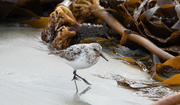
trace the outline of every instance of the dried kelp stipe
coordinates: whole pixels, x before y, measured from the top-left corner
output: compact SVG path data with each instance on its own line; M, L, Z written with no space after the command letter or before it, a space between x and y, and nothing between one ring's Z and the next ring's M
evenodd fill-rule
M81 24L77 22L72 13L69 9L63 6L58 6L55 11L51 13L50 18L50 22L46 28L46 29L41 32L41 36L42 40L46 42L51 44L54 47L59 50L63 49L73 44L76 44L85 39L91 37L97 37L108 38L109 36L109 32L112 32L101 24L95 24L85 23ZM110 34L112 38L119 39L120 39L116 32Z

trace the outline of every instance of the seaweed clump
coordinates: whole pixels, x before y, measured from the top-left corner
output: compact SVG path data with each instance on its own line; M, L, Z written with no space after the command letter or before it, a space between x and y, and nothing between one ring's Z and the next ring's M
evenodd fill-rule
M71 11L67 8L63 6L59 5L55 10L55 11L50 14L50 21L46 28L47 29L42 30L41 35L41 39L46 42L51 44L52 46L58 50L61 50L66 48L71 45L79 43L81 41L82 41L87 38L94 37L108 38L109 37L108 33L111 32L111 37L114 37L115 39L119 39L116 32L113 31L109 29L105 26L101 24L97 24L83 23L77 22L74 16Z

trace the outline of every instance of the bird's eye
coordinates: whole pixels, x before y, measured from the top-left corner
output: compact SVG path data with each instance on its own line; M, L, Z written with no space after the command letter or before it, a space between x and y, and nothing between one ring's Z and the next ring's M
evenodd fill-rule
M96 51L98 50L94 48L93 50Z

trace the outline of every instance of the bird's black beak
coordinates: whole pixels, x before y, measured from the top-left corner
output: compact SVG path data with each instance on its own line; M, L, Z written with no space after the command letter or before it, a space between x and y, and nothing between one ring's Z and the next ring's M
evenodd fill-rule
M107 61L109 60L101 53L98 54Z

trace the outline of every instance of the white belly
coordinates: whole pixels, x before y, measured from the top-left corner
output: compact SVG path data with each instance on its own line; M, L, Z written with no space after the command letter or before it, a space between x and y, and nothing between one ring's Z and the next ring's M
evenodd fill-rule
M74 60L69 61L65 59L62 59L64 62L73 68L77 70L79 69L83 69L88 68L92 66L98 62L99 58L99 57L92 59L90 60L94 62L88 63L87 61L88 59L83 56L82 58L82 56Z

